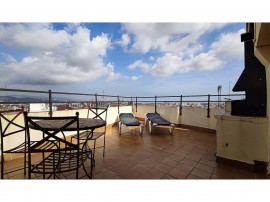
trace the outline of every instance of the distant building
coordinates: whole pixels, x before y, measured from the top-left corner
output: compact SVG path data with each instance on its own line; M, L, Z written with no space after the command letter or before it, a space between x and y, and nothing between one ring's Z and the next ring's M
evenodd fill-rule
M32 112L36 112L49 111L50 109L49 103L30 103L30 106L29 111ZM52 111L56 111L57 110L55 106L52 106Z

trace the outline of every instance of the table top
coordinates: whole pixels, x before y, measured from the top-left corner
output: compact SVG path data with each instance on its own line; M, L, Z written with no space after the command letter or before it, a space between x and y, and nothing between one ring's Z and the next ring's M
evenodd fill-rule
M85 118L79 118L79 130L87 130L91 129L92 130L96 128L102 127L106 125L106 122L102 120L97 119ZM43 120L41 121L37 121L36 123L41 127L49 131L50 130L56 130L65 125L65 123L69 122L69 120ZM66 128L65 131L76 131L77 129L77 124L76 122ZM32 125L30 123L29 127L33 129L37 129Z

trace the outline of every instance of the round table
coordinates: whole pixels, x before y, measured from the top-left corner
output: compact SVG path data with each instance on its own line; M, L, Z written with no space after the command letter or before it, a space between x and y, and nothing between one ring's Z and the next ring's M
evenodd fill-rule
M79 130L94 130L94 129L102 127L106 125L106 122L102 120L97 119L83 118L79 118ZM50 131L51 130L56 130L62 127L66 123L70 121L68 120L44 120L35 122L35 123L46 130ZM69 125L66 129L65 127L65 131L76 131L77 129L77 124L75 123L71 124L73 125ZM36 127L30 124L29 123L29 127L32 129L37 129Z

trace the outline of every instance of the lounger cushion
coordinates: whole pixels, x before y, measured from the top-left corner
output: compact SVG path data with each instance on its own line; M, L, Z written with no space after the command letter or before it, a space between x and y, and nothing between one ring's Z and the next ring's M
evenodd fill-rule
M120 113L119 116L119 118L122 124L128 126L140 126L141 123L136 119L132 113Z
M147 113L146 116L152 123L155 123L159 125L163 125L167 126L172 124L171 123L163 118L161 117L159 113Z

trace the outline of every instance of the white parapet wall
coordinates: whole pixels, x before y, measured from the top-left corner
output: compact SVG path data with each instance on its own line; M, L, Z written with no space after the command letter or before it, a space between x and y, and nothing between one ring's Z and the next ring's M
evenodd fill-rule
M210 117L207 117L207 109L205 108L188 108L184 107L182 110L182 115L180 115L179 108L180 107L174 106L158 106L157 108L157 112L163 117L169 121L175 124L181 124L203 128L211 129L215 130L216 128L216 120L214 117L215 114L220 114L218 113L224 112L224 109L210 109ZM136 116L139 117L145 118L145 114L149 112L154 112L155 110L154 106L144 105L138 105L137 110L137 112L135 112Z
M214 117L215 114L220 114L218 113L224 112L224 109L210 109L210 117L207 117L207 109L205 108L183 108L182 115L181 117L180 115L179 123L182 124L194 126L202 128L204 128L216 130L216 120Z

